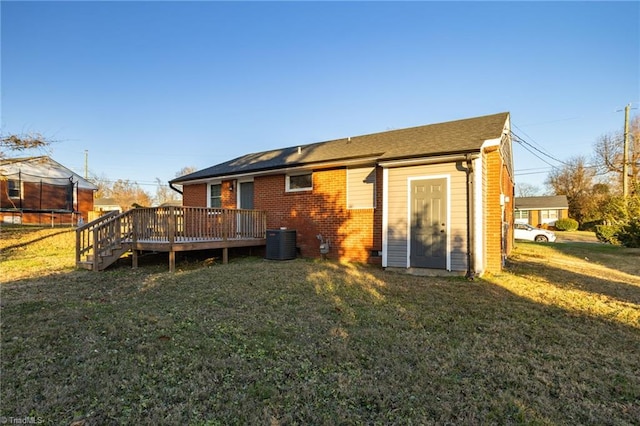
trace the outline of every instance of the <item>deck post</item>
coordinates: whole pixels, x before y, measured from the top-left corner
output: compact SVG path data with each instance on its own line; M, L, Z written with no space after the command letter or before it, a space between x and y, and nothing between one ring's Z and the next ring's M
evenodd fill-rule
M171 273L175 272L175 251L171 250L169 253L169 270Z
M78 265L81 260L81 252L80 254L81 248L81 234L83 231L78 228L77 230L76 228L76 265Z
M93 242L92 240L93 248L93 271L99 271L99 266L98 261L99 263L100 250L99 229L98 227L94 227L93 232Z
M224 248L223 249L223 264L227 264L228 262L228 248L226 247Z
M132 251L132 268L134 269L138 268L138 250L136 250L135 247Z

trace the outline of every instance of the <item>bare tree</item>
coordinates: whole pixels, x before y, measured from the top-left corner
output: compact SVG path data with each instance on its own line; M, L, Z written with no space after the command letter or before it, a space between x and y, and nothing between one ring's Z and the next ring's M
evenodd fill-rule
M40 134L35 133L33 134L22 135L10 134L0 136L0 159L6 158L7 152L23 151L33 149L43 149L49 146L52 143Z
M178 202L182 200L181 194L162 182L159 178L156 178L156 183L157 185L155 201L157 205L173 202ZM175 175L175 177L180 177L194 172L198 169L192 166L186 166L179 170ZM175 185L180 189L181 189L181 185Z
M529 197L541 195L541 189L537 186L532 184L526 183L518 183L516 186L516 197Z
M589 216L589 212L593 209L591 196L594 185L595 170L587 165L585 157L579 156L572 158L564 163L565 164L562 168L554 169L549 175L546 182L552 190L555 195L566 195L569 206L569 215L581 223Z
M193 166L186 166L179 170L175 175L175 177L180 177L194 172L197 171L197 168Z
M155 202L158 206L166 203L170 203L177 202L181 201L181 195L177 192L164 183L159 178L155 178L157 186L156 191Z
M112 189L112 183L110 179L106 175L102 174L99 176L95 174L92 174L89 180L99 188L95 193L95 198L107 198L111 197Z

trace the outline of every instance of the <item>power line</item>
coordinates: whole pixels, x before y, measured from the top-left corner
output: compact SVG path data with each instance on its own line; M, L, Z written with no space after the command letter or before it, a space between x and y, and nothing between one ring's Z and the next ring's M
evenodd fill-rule
M544 162L550 166L555 167L554 165L541 158L541 157L531 151L531 149L547 157L552 160L564 165L568 165L565 162L541 150L534 146L512 131L511 132L512 136L515 138L516 142L520 143L525 149Z
M516 128L524 135L536 145L543 151L546 151L543 146L536 141L535 140L534 138L529 135L523 130L520 128L514 123L511 124Z
M515 176L536 175L534 174L545 174L550 172L550 170L545 171L529 172L523 173L515 172Z
M160 183L156 182L143 181L139 181L128 179L103 179L98 176L94 176L87 179L87 180L94 183L97 182L103 182L109 184L113 184L119 181L129 181L129 183L134 184L141 186L151 186L155 187L164 186L168 186L168 183L161 180Z

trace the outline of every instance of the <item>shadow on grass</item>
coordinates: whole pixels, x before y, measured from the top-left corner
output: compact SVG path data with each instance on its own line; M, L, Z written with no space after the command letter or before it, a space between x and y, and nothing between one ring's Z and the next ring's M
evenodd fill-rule
M42 241L66 233L73 232L76 228L66 228L66 229L56 232L35 238L30 239L19 243L3 247L3 250L7 250L7 251L28 246L36 242ZM36 233L36 232L45 230L48 228L37 228L31 232L27 233L22 230L20 231L21 235L28 235L31 233ZM2 232L8 232L3 230Z
M635 284L629 281L618 280L610 278L598 277L590 274L568 271L568 270L547 265L542 269L540 263L529 261L520 261L509 266L509 271L517 275L525 274L529 276L534 276L545 281L549 285L562 289L579 290L595 294L606 296L619 301L639 305L640 303L640 279L637 279Z
M507 263L507 270L517 275L524 275L536 281L543 281L560 289L577 290L608 297L618 301L640 305L640 276L637 275L639 258L634 250L619 247L574 243L572 244L548 245L544 247L549 253L538 254L535 247L525 246L528 250L523 250ZM553 253L558 253L557 257L553 257Z

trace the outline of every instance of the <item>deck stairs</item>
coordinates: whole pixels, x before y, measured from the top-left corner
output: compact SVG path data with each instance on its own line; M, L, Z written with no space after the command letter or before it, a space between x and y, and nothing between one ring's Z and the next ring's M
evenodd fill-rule
M122 256L132 249L131 238L130 216L129 212L121 213L115 212L111 212L103 216L76 229L76 266L80 268L96 271L100 271L105 269L117 261Z

